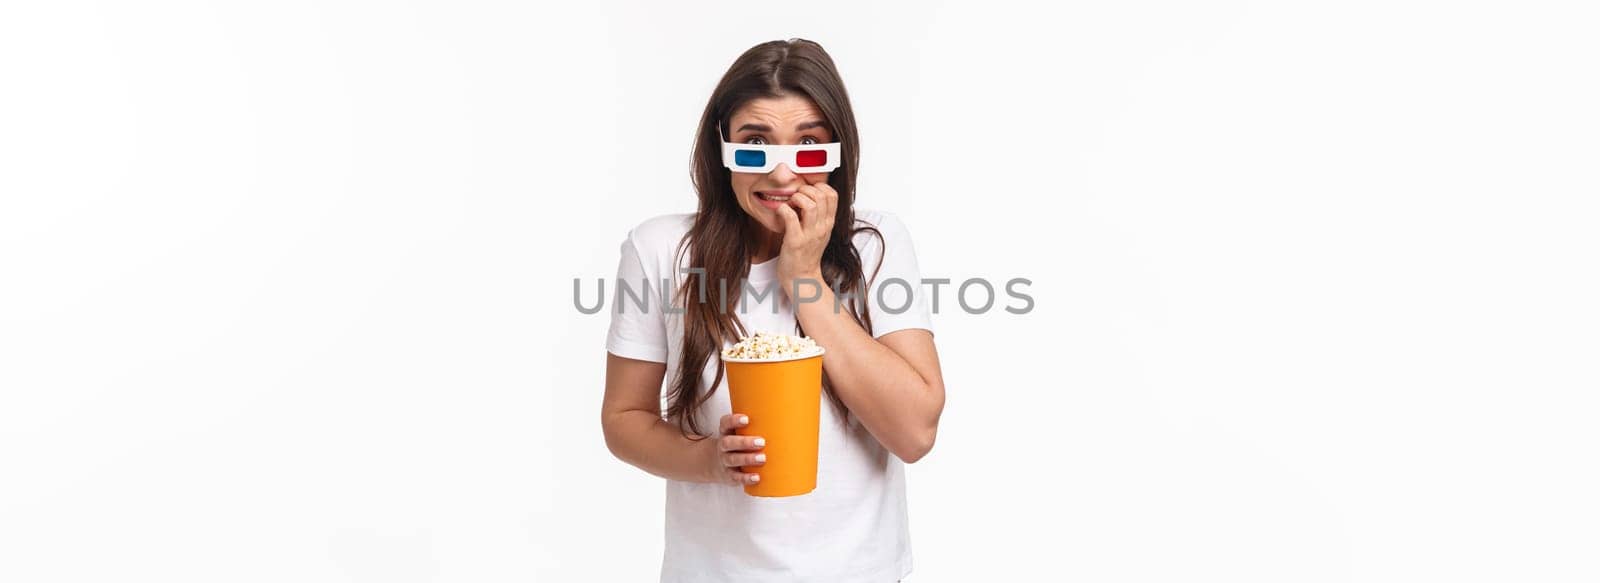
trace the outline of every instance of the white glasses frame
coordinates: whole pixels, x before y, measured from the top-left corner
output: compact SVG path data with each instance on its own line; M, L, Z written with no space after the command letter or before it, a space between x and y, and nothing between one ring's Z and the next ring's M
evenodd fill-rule
M778 145L733 143L722 140L722 127L718 123L717 128L722 147L723 166L733 172L748 173L769 173L781 163L788 165L791 171L798 173L832 172L842 164L840 142L792 145ZM825 163L820 166L799 166L799 153L803 151L809 152L818 150L824 151ZM739 151L757 151L761 153L763 163L758 166L748 164L739 165Z
M830 172L841 165L839 142L791 145L778 145L735 143L723 141L722 146L723 165L731 171L745 173L766 173L775 169L779 163L786 164L794 173L809 173ZM801 152L824 152L824 164L811 166L801 166L799 162ZM754 153L759 153L759 165L753 164L756 157Z

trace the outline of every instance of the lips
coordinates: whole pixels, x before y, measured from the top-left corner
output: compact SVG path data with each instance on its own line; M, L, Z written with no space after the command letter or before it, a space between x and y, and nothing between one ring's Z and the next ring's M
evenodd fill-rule
M755 193L757 197L767 201L776 202L786 202L794 195L795 191L758 191Z

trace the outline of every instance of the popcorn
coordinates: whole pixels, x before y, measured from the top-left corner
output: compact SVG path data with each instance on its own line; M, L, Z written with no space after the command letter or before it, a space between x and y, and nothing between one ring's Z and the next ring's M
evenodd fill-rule
M823 349L808 337L801 337L783 334L775 334L764 332L757 332L754 336L743 338L738 343L722 350L723 359L744 360L784 360L808 357L823 353Z

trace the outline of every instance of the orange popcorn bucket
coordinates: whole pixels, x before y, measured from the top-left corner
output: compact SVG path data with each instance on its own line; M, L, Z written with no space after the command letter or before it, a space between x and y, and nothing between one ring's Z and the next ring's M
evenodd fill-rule
M741 471L760 475L759 483L743 486L748 495L768 497L796 496L811 492L816 488L821 395L822 350L815 355L784 360L753 360L724 358L733 413L748 415L749 424L736 430L737 434L764 437L766 444L762 451L767 455L765 465L741 467Z

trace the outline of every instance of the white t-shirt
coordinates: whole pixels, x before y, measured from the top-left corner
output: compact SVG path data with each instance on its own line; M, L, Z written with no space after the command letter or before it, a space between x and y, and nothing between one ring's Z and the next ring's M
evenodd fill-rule
M661 573L662 583L745 581L777 582L892 583L912 570L903 462L883 447L851 414L842 426L825 394L821 405L817 488L806 495L776 498L749 496L736 484L667 481L664 558ZM669 296L686 278L687 252L679 259L676 247L693 222L692 213L653 217L634 228L622 244L617 278L641 296L643 281L651 282L647 310L640 310L635 297L613 291L607 351L620 357L667 363L666 384L671 382L681 361L684 316L659 309L663 278L670 278ZM908 328L933 329L911 238L898 217L888 213L857 209L857 220L872 224L883 234L883 243L869 232L857 233L853 240L863 261L863 278L872 278L867 296L873 337ZM750 266L749 281L758 294L742 294L739 317L748 332L796 333L795 307L777 286L775 259ZM721 416L732 413L725 378L696 414L702 432L715 433ZM713 381L720 362L715 354L701 375L702 392ZM875 279L873 271L881 255L884 259ZM770 286L771 292L757 301L756 296ZM714 299L716 281L709 292Z

